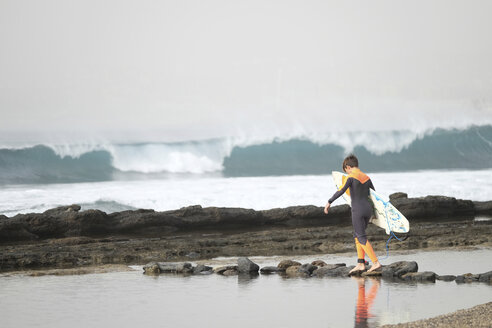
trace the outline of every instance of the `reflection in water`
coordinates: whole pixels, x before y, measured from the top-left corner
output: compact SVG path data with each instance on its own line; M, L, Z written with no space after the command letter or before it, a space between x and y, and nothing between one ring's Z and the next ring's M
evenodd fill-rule
M256 272L253 272L249 273L240 273L238 276L238 284L244 286L246 286L252 284L259 276L260 275Z
M368 319L373 316L370 313L371 308L375 298L380 286L380 281L377 279L372 279L368 278L367 280L372 281L372 285L368 293L366 295L366 279L362 278L358 277L357 278L353 277L357 280L358 286L358 294L356 307L355 320L354 328L365 328L369 327L368 323Z

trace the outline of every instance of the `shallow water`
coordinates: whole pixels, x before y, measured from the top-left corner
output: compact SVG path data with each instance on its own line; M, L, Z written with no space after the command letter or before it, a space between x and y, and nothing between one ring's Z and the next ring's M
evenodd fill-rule
M255 277L226 277L214 274L205 276L186 276L172 275L144 276L139 266L136 271L74 276L52 276L30 277L18 275L0 278L0 313L3 327L131 327L135 326L188 327L202 326L209 327L246 327L250 326L295 327L307 325L315 325L321 327L376 327L383 324L411 321L438 315L484 303L492 300L492 286L477 283L459 285L453 282L422 283L418 284L388 282L384 280L345 278L286 278L276 275L262 275ZM483 249L474 251L450 251L392 255L385 264L406 258L416 260L421 266L420 271L431 270L441 274L478 273L489 271L492 250ZM354 260L345 256L317 256L329 263L346 262ZM262 266L278 263L279 257L251 257ZM233 258L219 258L205 263L216 265L235 262ZM304 263L315 258L306 256L294 258Z

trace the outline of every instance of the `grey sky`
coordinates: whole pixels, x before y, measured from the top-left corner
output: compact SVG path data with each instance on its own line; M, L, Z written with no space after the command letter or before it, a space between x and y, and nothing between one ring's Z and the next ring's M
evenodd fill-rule
M326 1L209 0L143 1L76 1L0 0L0 130L22 134L26 132L98 134L140 139L151 138L164 140L208 137L246 133L285 133L339 129L348 119L353 123L351 129L392 129L440 125L446 126L473 123L492 123L492 36L492 1Z

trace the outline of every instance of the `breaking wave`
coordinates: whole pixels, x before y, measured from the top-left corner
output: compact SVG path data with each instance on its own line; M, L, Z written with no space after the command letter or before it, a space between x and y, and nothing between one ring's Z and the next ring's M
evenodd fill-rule
M325 174L333 170L340 170L340 164L346 154L352 151L358 156L363 169L370 172L387 171L408 171L426 169L479 169L492 167L492 125L485 125L460 129L437 129L425 132L400 131L386 132L356 132L303 135L280 138L230 138L172 143L139 143L115 144L111 143L39 145L20 148L0 147L0 184L54 183L104 181L124 178L166 176L178 174L221 174L227 176L251 176L309 174Z

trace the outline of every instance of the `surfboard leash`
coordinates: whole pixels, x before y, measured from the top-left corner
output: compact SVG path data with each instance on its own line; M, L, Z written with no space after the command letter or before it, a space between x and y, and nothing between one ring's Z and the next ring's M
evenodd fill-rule
M386 244L386 253L387 253L386 257L380 259L385 259L389 258L389 243L393 237L399 241L403 241L407 239L408 237L408 233L406 237L401 239L397 237L393 231L391 229L388 219L387 206L385 206L385 215L387 226L390 232L390 236L387 241Z
M380 259L382 259L383 260L389 258L389 243L393 237L397 238L391 230L390 232L390 236L387 241L386 244L386 257Z

